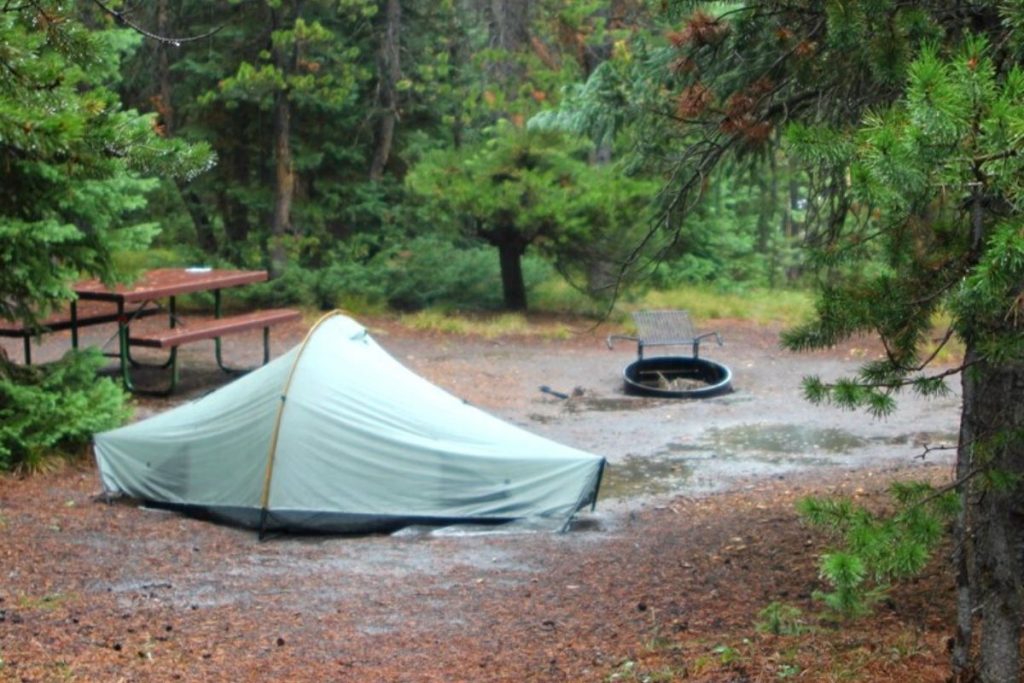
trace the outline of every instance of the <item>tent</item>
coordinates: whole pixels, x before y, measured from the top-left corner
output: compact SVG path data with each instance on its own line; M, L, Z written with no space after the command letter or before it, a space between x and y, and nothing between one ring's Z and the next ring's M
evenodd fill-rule
M300 345L263 367L202 398L140 422L98 434L93 444L104 488L165 507L267 531L371 532L392 530L409 524L494 523L526 518L544 527L565 528L573 514L596 499L605 459L545 439L482 412L414 374L385 352L359 323L337 312L323 316Z

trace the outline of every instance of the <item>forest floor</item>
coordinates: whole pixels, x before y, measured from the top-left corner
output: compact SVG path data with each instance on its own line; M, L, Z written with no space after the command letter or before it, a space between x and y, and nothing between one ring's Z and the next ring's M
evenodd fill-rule
M811 593L827 588L818 577L817 557L831 539L801 522L793 506L802 495L843 494L875 509L886 507L885 488L896 479L950 480L953 453L937 447L955 444L959 407L958 393L928 402L906 395L896 414L883 421L804 402L800 381L808 373L834 380L879 352L870 343L854 343L817 353L793 354L778 349L778 329L729 320L702 321L701 328L723 332L725 347L706 346L702 353L733 368L735 393L697 401L631 397L621 391L621 369L636 356L629 343L605 348L607 329L579 326L570 336L537 334L490 339L413 331L386 317L363 320L380 344L413 370L481 408L552 439L603 455L609 464L596 510L581 513L570 532L555 535L516 528L408 529L395 534L354 537L278 537L261 543L253 533L125 503L103 503L96 469L88 458L54 472L0 480L0 681L847 681L943 681L947 670L947 643L953 631L952 581L942 552L922 576L893 590L870 617L844 622L829 619ZM197 343L183 351L182 393L170 400L138 399L138 419L210 390L225 380L213 366L211 348ZM760 612L775 600L797 607L803 616L786 621L790 636L759 631ZM227 345L227 359L235 364L259 359L259 335L235 336ZM275 355L301 340L307 325L296 325L274 332ZM56 357L68 346L66 337L52 334L34 356ZM538 390L541 384L572 396L564 401ZM532 332L555 328L555 321L536 319Z

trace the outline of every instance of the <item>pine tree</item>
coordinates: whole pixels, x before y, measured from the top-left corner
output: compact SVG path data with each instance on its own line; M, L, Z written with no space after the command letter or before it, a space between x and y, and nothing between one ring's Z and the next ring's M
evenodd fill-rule
M160 138L151 117L123 108L112 87L118 82L121 59L142 39L136 32L114 28L108 15L91 16L89 29L73 4L36 0L0 5L0 317L31 327L52 308L72 298L71 286L78 278L95 275L109 282L119 277L112 255L119 249L144 247L158 230L157 222L140 218L156 176L191 176L203 170L212 161L206 148ZM108 379L96 380L96 372L105 363L101 353L74 354L43 368L14 366L0 351L0 469L41 467L50 452L79 449L97 431L115 426L126 418L125 394Z
M138 219L156 175L192 175L205 168L210 159L207 148L161 139L155 132L152 118L124 108L110 86L116 84L121 57L137 45L141 37L132 31L117 29L93 30L86 27L67 3L41 2L6 4L0 11L0 159L0 314L2 318L33 324L39 315L71 297L70 285L80 276L95 275L110 280L116 276L111 254L119 248L144 246L158 229L156 222Z
M554 132L522 130L503 120L493 129L491 139L455 150L441 150L427 156L411 170L406 180L411 189L438 210L438 221L444 214L455 228L498 249L505 307L511 310L526 310L527 296L521 259L531 245L544 250L567 272L594 261L607 262L605 251L631 243L630 230L639 223L653 190L652 183L629 178L610 166L592 167L588 162L589 145Z
M1024 286L1024 217L1021 213L1021 160L1024 84L1019 64L1024 43L1024 12L1019 4L987 1L903 3L886 0L852 3L806 0L802 2L753 2L729 7L723 16L693 9L694 3L675 3L678 23L647 65L658 87L640 94L658 116L648 120L647 153L674 150L665 162L675 176L666 224L689 212L702 198L705 178L725 160L758 152L779 130L811 187L807 247L820 279L816 320L785 335L784 344L793 349L821 348L862 332L877 334L885 344L886 358L865 365L855 377L830 383L808 378L807 397L880 415L891 411L901 390L936 396L947 390L945 381L960 372L963 394L956 486L961 502L956 543L958 622L952 661L957 680L1010 681L1019 677L1024 541L1024 413L1019 397L1024 382L1024 337L1021 333ZM952 320L938 347L957 337L967 349L962 367L931 370L937 352L931 336L936 319ZM849 586L859 584L863 555L835 555L832 570ZM836 603L850 605L851 593L832 594ZM865 525L864 534L881 533L881 527ZM978 613L983 621L980 636L973 627Z

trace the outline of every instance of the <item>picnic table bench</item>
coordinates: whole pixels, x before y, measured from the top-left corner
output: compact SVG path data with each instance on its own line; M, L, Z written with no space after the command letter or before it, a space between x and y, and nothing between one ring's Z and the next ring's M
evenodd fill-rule
M82 327L113 323L117 323L121 314L116 307L106 302L82 302L73 308L69 306L53 312L40 321L37 326L27 326L19 322L4 320L0 321L0 337L23 339L24 364L30 365L32 361L31 340L44 334L71 330L72 348L78 348L78 330ZM140 319L165 312L158 307L148 303L127 309L124 313L133 319Z
M73 347L78 348L78 327L108 323L117 323L118 352L113 355L119 359L121 376L127 389L134 392L155 395L169 395L178 384L178 348L183 345L204 340L214 339L216 363L221 370L232 373L246 371L227 367L222 360L221 337L256 329L263 329L263 364L269 363L269 329L273 326L301 319L301 311L287 308L264 309L227 316L222 314L221 289L268 280L268 272L202 268L163 268L147 271L132 285L109 287L98 280L85 281L73 286L77 299L70 303L68 309L49 316L38 326L30 328L11 322L0 323L0 336L19 337L24 340L25 363L31 363L30 339L44 333L71 329ZM144 390L136 387L131 371L132 367L147 366L131 357L131 347L169 349L170 353L165 362L147 365L170 370L170 385L164 390ZM212 292L214 300L213 319L187 319L177 316L176 296L198 292ZM132 327L141 318L165 313L168 320L166 328L140 330Z
M120 307L161 300L167 300L168 328L140 334L130 328L131 319L123 318L119 323L118 340L122 379L129 390L150 395L169 395L178 385L178 348L185 344L208 339L214 340L216 363L225 372L244 372L244 369L229 368L223 363L221 337L254 329L263 328L263 364L269 361L269 327L301 319L301 313L294 309L272 309L226 316L222 315L221 294L222 289L267 281L268 272L205 268L195 268L165 268L148 271L132 285L109 288L95 280L77 284L75 291L80 300L113 301ZM170 349L169 358L157 367L170 368L170 384L164 390L142 390L135 387L130 367L142 365L132 358L130 353L132 346ZM214 300L214 319L203 321L182 319L177 315L176 296L199 292L212 292Z

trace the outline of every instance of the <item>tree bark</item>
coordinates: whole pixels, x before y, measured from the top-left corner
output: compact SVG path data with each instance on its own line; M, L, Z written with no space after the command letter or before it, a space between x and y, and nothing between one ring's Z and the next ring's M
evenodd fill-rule
M291 144L291 104L288 88L282 88L275 93L273 111L273 137L275 166L274 203L269 250L269 271L272 278L281 275L287 266L286 238L292 232L291 213L295 187L295 176ZM273 53L274 63L282 74L293 73L297 56L295 47L276 46ZM278 30L283 28L278 12L274 12L273 30Z
M973 440L970 456L973 467L984 466L992 476L981 475L972 479L970 513L974 523L976 554L976 601L982 612L979 658L979 679L984 683L1001 683L1020 680L1020 648L1024 562L1024 493L1020 484L1024 476L1024 442L1018 433L1024 423L1024 402L1019 401L1024 389L1024 363L990 363L983 360L965 371L965 402L962 421ZM995 483L998 478L1012 483L1003 485Z
M172 137L176 130L176 119L173 101L173 86L170 69L171 63L171 45L165 41L156 41L157 98L157 108L165 137ZM218 247L210 219L198 195L187 187L187 180L175 179L175 185L183 202L192 220L198 246L205 254L217 254ZM158 0L156 7L156 33L162 37L176 34L171 19L167 0Z
M522 82L523 68L512 56L528 48L530 39L529 23L530 11L530 0L490 0L488 9L489 39L491 48L507 53L506 57L496 60L488 66L487 71L490 78L505 95L508 102L515 98L517 86Z
M375 138L375 148L370 170L370 179L375 182L380 181L382 177L393 147L394 133L398 117L398 100L397 84L401 77L400 61L401 9L400 0L386 0L384 15L384 27L377 59L378 79L377 97L380 113L377 123Z
M157 53L157 65L159 112L163 124L165 135L169 137L173 134L175 126L172 98L172 88L170 76L170 59L168 54L170 47L166 41L157 41L156 47ZM156 30L158 35L165 36L172 34L168 8L168 0L158 0L156 12Z
M975 401L975 384L964 371L962 378L962 399L963 405L960 426L956 472L957 481L964 482L959 489L960 508L953 526L953 538L954 546L951 560L955 575L955 599L957 611L956 628L951 655L954 683L965 683L975 678L975 664L972 654L974 638L974 606L972 561L974 560L970 486L967 480L973 466L971 454L974 446L975 436L971 431L973 419L968 415ZM965 355L965 363L971 365L978 360L972 350L970 354Z
M217 200L218 209L223 221L226 239L225 250L229 252L240 248L247 238L249 230L249 221L245 205L230 190L231 186L244 187L248 180L248 174L250 167L250 158L244 146L238 145L221 151L222 167L230 170L218 189Z
M275 95L274 114L275 184L273 217L271 229L271 243L269 251L271 277L279 277L287 265L287 252L284 241L292 229L291 222L291 209L294 192L295 179L290 142L291 111L287 93L283 91Z
M500 269L503 291L504 305L506 309L516 311L525 311L527 307L527 298L521 260L527 246L525 241L513 238L507 238L494 242L499 251Z

